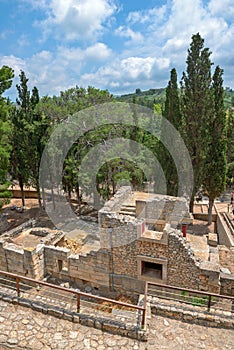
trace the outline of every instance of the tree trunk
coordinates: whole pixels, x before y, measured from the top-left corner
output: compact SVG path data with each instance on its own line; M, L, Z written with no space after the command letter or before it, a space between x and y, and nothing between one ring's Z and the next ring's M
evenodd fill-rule
M36 187L38 199L39 208L41 209L42 207L41 198L40 187L38 182L36 185Z
M71 191L67 185L66 191L68 194L68 199L70 206L71 204Z
M43 204L43 209L45 209L45 204L46 206L45 199L45 190L43 185L42 187L42 204L43 202L42 206Z
M55 211L55 206L56 208L55 203L54 190L53 185L52 183L51 190L51 194L52 198L53 208Z
M212 210L214 203L214 199L210 199L209 197L209 201L208 214L208 224L210 225L212 222Z
M190 213L193 213L194 203L194 196L192 196L189 204L189 209Z
M93 193L94 199L94 208L98 210L100 209L100 196L96 189L95 189Z
M21 192L22 205L24 208L25 204L25 199L24 188L24 184L21 176L19 179L19 184Z
M80 190L78 185L77 187L75 187L76 196L77 200L78 208L78 213L80 214L81 207L81 203Z

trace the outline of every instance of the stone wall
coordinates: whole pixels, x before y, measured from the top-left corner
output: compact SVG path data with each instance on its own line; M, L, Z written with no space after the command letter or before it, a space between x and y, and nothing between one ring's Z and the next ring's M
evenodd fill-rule
M88 282L93 287L97 287L104 286L109 288L109 274L110 256L108 252L104 250L99 250L98 252L94 252L85 256L80 255L79 257L76 255L72 255L68 257L69 276L78 281L83 281Z
M47 229L34 228L35 222L34 220L30 220L23 224L18 227L3 234L0 239L0 269L10 272L15 273L26 276L32 278L39 279L43 279L45 275L44 252L44 248L45 244L55 243L63 237L64 233L60 231L55 231ZM17 243L14 243L14 239L18 237L21 233L23 235L24 229L32 228L28 234L28 235L32 234L38 236L39 236L41 242L35 246L29 247L24 247L22 243L22 245L17 245Z
M59 247L49 246L45 246L44 250L45 258L45 267L46 273L56 278L68 281L77 282L89 283L93 287L97 287L104 286L109 288L109 261L110 257L108 252L104 250L100 250L97 252L91 252L87 255L83 255L71 254L70 249Z
M227 274L221 273L220 276L221 290L221 294L227 295L234 296L234 274Z
M136 291L142 290L142 280L148 278L141 275L139 264L142 261L150 261L157 264L162 264L163 277L161 282L155 279L156 283L163 283L176 286L219 293L220 289L219 279L220 273L218 264L212 261L202 262L195 256L189 244L182 236L180 231L167 227L168 233L168 245L162 240L146 239L143 237L129 244L113 247L113 267L115 279L119 288L126 289L126 282L129 277L129 285L131 286L134 279L136 284ZM121 285L121 279L123 284Z
M118 211L119 211L123 203L131 196L132 192L131 187L129 186L122 186L118 191L105 205L102 209L100 209L98 214L99 216L99 222L100 226L104 226L102 224L103 215L105 217L107 213L113 214Z
M199 324L203 326L223 328L228 328L233 329L234 325L233 318L230 311L224 311L223 314L220 312L210 312L206 311L198 306L187 305L186 309L182 306L178 304L176 305L171 304L170 306L163 301L156 297L150 296L149 295L148 300L150 302L152 314L160 315L160 316L173 318L177 320L180 320L184 322Z
M194 256L192 251L184 238L180 235L179 231L171 231L168 236L168 252L169 256L168 267L168 284L183 287L191 288L195 289L199 289L199 277L200 273L199 268L199 263Z
M229 231L229 229L226 224L220 213L219 212L217 216L217 221L216 223L217 227L218 239L220 245L224 245L228 247L234 247L234 241L233 237Z
M35 249L25 249L16 245L12 243L4 242L0 242L0 269L6 271L26 276L31 278L40 279L44 278L44 246L40 245Z
M121 218L113 218L112 219L110 215L108 215L103 218L103 226L99 228L100 236L100 243L101 247L107 249L111 249L111 247L117 247L121 245L127 245L132 242L141 237L142 220L138 220L134 218L128 217L130 219L125 220L124 216Z
M23 275L25 275L26 272L24 262L24 249L21 248L15 245L16 244L7 243L4 248L4 252L6 261L6 270L9 272L18 274Z
M182 221L188 223L192 222L192 219L189 213L188 205L186 199L181 197L180 198L169 196L159 195L155 195L155 196L144 201L140 200L136 200L136 213L138 218L145 218L147 223L156 224L157 221L161 221L165 223L169 222L177 224Z

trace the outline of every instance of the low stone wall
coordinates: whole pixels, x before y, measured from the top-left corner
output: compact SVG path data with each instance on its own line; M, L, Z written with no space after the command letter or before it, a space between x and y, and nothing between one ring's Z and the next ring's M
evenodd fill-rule
M142 341L147 341L148 335L147 331L143 330L136 326L130 325L120 321L106 318L90 316L87 314L78 313L70 311L54 306L49 306L43 302L37 301L39 302L31 301L28 299L20 298L6 294L0 292L0 300L4 301L9 302L33 309L34 311L41 312L44 314L47 314L86 326L95 328L103 331L104 332L108 332L113 334L117 334Z
M29 221L12 230L5 233L0 237L0 263L1 269L10 272L15 273L26 276L31 278L40 279L44 278L45 273L44 250L45 245L62 239L64 232L38 228L33 229L33 234L40 237L41 242L35 246L29 247L25 247L22 245L17 245L13 239L20 235L25 229L32 228L35 224L35 220L29 220Z
M217 227L218 239L220 245L224 245L228 247L234 247L234 240L233 236L229 233L229 230L226 223L225 222L220 213L218 213L217 218L217 224L216 222Z
M208 222L208 214L204 213L194 213L193 215L194 219L202 221L204 221ZM216 222L217 220L217 214L212 214L212 222Z
M14 238L18 236L23 230L28 229L35 226L36 224L36 220L31 219L27 221L13 229L6 232L2 235L1 236L1 240L6 240L8 238Z
M24 195L25 199L31 199L29 198L36 199L38 198L38 193L34 190L24 190ZM12 197L15 198L22 198L22 195L21 190L14 189L12 190L8 190L12 193Z
M160 315L160 316L173 318L181 321L198 324L204 326L222 328L227 328L234 329L234 320L233 316L231 312L226 312L226 315L225 315L204 311L203 312L194 307L194 310L191 310L180 307L174 306L163 305L163 304L157 302L151 301L150 306L151 304L151 313L156 315Z

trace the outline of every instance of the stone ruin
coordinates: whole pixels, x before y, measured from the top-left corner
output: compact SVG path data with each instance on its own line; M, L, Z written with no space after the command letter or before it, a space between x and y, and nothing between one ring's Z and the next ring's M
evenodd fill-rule
M78 286L85 285L105 292L116 291L123 293L138 294L144 292L145 280L176 286L232 295L234 290L234 275L222 272L219 263L219 258L216 241L199 236L200 241L191 234L183 235L181 229L182 225L192 225L194 219L189 212L186 200L181 198L132 191L130 187L122 187L112 199L106 203L104 207L99 210L97 231L95 239L91 239L89 233L77 228L76 232L65 233L60 230L53 230L37 227L36 221L31 221L3 234L0 238L0 265L3 270L37 279L42 279L48 276L74 284Z

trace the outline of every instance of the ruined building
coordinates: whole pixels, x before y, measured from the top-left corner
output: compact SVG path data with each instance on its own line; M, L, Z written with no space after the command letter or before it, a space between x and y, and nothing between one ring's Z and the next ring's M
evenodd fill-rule
M217 217L219 234L196 236L192 231L193 218L189 212L186 199L160 195L136 192L132 192L130 187L122 187L117 193L99 212L97 228L91 233L78 228L66 234L59 230L53 230L37 227L37 223L32 221L3 234L0 238L0 269L38 279L49 276L76 284L87 284L93 288L105 291L117 291L129 293L141 293L144 289L146 280L154 282L225 294L233 295L234 289L234 274L227 269L222 269L219 262L219 244L231 244L225 234L225 230L221 219ZM234 253L230 256L234 260Z

